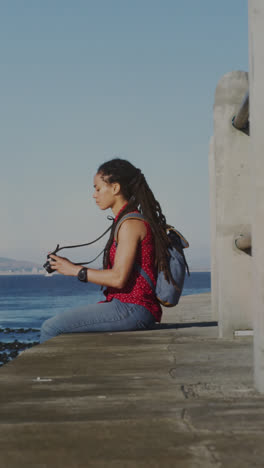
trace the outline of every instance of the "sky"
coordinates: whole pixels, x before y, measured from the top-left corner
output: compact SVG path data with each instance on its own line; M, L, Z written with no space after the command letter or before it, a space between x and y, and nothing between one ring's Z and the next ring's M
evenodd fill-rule
M0 122L1 129L0 154L1 160L0 183L0 256L32 261L42 264L48 251L53 250L57 244L68 245L88 242L99 236L110 224L106 217L112 212L99 210L93 199L93 178L100 164L114 157L127 159L142 170L169 223L183 233L190 243L186 256L191 269L210 269L210 226L208 162L209 140L213 133L213 109L215 88L221 77L232 70L248 70L248 21L247 0L201 0L71 0L13 0L0 2L0 66L1 76L0 99L1 103ZM61 252L73 261L89 261L104 245L106 239L96 246Z

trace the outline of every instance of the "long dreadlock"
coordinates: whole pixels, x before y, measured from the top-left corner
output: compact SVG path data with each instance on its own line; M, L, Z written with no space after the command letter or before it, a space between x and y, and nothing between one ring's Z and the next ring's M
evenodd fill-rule
M106 183L119 183L122 194L128 203L117 219L112 228L109 239L104 250L103 266L106 270L109 262L110 249L114 239L114 234L116 225L121 218L126 214L137 209L144 217L151 227L153 234L155 246L155 263L158 271L163 271L166 279L177 286L172 277L169 266L169 252L168 250L171 245L168 237L166 233L167 223L159 203L155 198L144 176L141 171L126 160L116 158L102 164L98 169L97 173L101 175L103 179Z

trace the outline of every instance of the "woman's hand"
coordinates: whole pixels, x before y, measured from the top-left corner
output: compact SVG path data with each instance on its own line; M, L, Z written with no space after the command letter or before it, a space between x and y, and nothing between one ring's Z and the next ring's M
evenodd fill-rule
M77 276L79 271L82 267L80 265L76 265L69 261L67 258L58 256L53 254L49 254L50 260L50 265L52 270L56 271L61 274L69 276Z

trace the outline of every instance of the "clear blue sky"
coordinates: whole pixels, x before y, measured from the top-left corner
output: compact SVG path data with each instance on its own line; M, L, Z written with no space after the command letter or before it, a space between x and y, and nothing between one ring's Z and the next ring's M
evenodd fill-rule
M247 2L243 0L200 1L194 0L71 0L14 0L0 3L1 118L1 159L0 184L1 207L0 256L43 262L47 250L55 248L56 244L87 242L100 234L109 224L105 217L111 212L100 212L92 199L93 177L99 164L116 156L125 158L141 168L163 209L168 221L184 233L191 245L187 255L191 268L210 267L210 245L208 151L209 140L213 132L213 105L215 88L222 75L233 70L248 70L248 33ZM96 250L89 248L69 258L88 260Z

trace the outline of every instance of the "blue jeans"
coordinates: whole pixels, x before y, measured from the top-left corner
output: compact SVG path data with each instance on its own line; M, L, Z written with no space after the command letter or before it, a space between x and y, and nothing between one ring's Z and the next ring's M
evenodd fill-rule
M155 319L149 310L142 306L133 304L123 303L114 298L111 302L106 302L86 305L69 311L60 313L42 323L40 341L41 343L57 335L65 333L104 332L129 331L152 328L155 323Z

